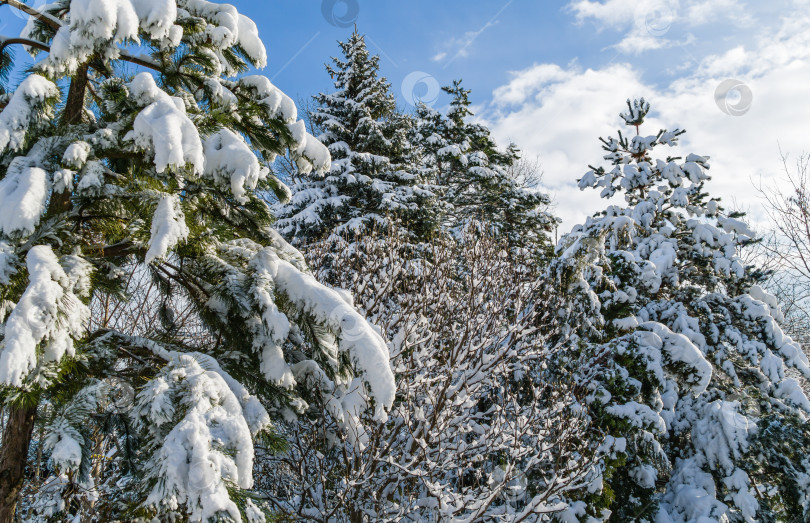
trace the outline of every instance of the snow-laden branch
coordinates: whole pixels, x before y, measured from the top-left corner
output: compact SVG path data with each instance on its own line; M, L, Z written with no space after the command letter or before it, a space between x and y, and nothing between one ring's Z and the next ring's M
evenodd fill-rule
M45 52L51 52L51 45L29 38L15 37L8 37L0 35L0 54L4 51L7 46L12 45L22 45L35 48ZM156 71L162 71L160 64L148 58L141 56L134 56L124 50L121 50L118 59Z

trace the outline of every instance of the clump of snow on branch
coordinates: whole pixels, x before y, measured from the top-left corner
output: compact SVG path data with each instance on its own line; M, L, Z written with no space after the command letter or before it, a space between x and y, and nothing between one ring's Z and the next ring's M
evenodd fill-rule
M255 154L249 147L241 136L227 129L223 129L206 140L204 144L204 154L205 158L204 171L205 175L211 176L218 184L229 187L236 201L242 204L247 202L246 193L256 188L258 182L268 176L270 170L261 167Z
M138 146L155 152L155 166L158 173L163 172L168 166L181 168L190 163L197 174L202 173L204 164L203 146L197 128L187 115L184 101L180 98L170 96L156 85L154 78L148 73L139 73L130 84L130 91L133 99L146 106L136 117L133 128L126 138L132 141Z
M328 170L331 164L331 157L328 149L317 139L306 132L303 121L297 119L297 109L293 100L274 85L270 80L263 76L254 75L241 78L238 84L254 91L256 99L265 109L268 117L273 118L279 118L287 124L295 144L290 147L299 170L303 173L308 173L314 170L318 172L324 172Z
M59 90L53 82L39 75L29 75L14 92L10 100L0 114L0 153L8 149L15 151L19 150L22 146L31 123L36 119L51 119L54 111L47 106L46 101L58 99L59 95Z
M91 147L87 142L79 141L68 146L65 151L62 159L64 164L71 168L80 169L86 164L91 151Z
M266 413L247 398L243 389L226 375L212 358L199 354L182 354L166 352L170 362L138 393L136 409L136 424L149 434L148 444L153 451L147 479L154 484L146 502L161 511L173 511L185 505L193 521L207 521L213 518L226 516L241 522L240 511L228 493L230 483L246 490L253 486L252 468L254 455L253 436L268 425ZM235 390L229 385L238 385Z
M227 4L222 4L201 0L181 0L180 5L192 15L203 17L213 24L208 25L204 33L195 37L210 40L216 46L223 49L239 45L253 62L256 67L262 68L266 66L267 58L265 46L259 37L257 27L251 19L239 13L234 6ZM225 74L232 73L226 69Z
M74 339L82 336L85 322L89 319L89 309L73 292L70 278L49 246L35 246L28 252L26 260L29 277L28 286L7 320L5 326L5 335L0 353L0 383L20 387L24 378L40 363L59 362L64 355L74 355ZM38 347L42 344L41 361L38 361ZM88 270L85 265L78 270Z
M394 377L388 362L388 349L380 334L336 291L320 283L310 274L304 272L292 262L282 258L275 247L262 247L244 242L235 242L221 246L224 252L247 259L252 272L252 293L261 314L261 326L256 335L256 341L263 357L263 370L270 379L286 387L296 383L279 347L291 332L288 318L278 310L272 298L274 292L280 292L299 310L305 313L337 335L337 345L340 350L348 353L362 375L362 379L368 386L375 403L375 417L383 421L386 417L386 411L393 403L395 392Z
M33 233L45 211L50 188L50 180L47 172L37 166L29 159L25 157L16 157L7 169L6 175L0 182L0 231L9 237L16 234L27 236Z
M70 22L59 28L51 43L48 57L38 66L50 74L72 74L96 52L105 60L114 60L120 56L121 51L117 45L129 42L140 43L139 32L144 31L156 42L177 48L183 35L182 28L175 24L178 15L177 4L174 0L109 0L102 2L95 0L71 0ZM27 37L29 26L22 34Z
M179 195L174 194L162 196L153 215L149 248L145 256L145 263L149 263L156 259L164 258L170 250L188 237L189 231L180 203Z

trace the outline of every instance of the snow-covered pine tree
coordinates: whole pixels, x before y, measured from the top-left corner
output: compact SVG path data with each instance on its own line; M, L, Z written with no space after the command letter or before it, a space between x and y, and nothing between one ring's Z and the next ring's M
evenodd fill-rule
M312 126L319 133L319 138L329 149L333 159L331 171L324 173L310 173L292 185L292 197L288 203L277 206L277 227L294 245L305 245L333 234L351 237L373 228L383 230L392 222L385 217L393 216L416 241L430 237L435 227L430 211L431 192L412 167L412 154L407 135L413 125L412 118L397 111L395 98L386 79L379 76L379 57L369 53L363 36L355 30L346 42L339 42L342 58L334 56L326 68L334 82L335 92L327 94L323 93L314 96L316 106L310 116Z
M547 233L557 221L548 211L550 197L533 187L527 187L509 173L509 169L519 158L519 152L513 143L504 151L499 150L485 125L471 121L473 114L470 108L469 91L457 80L451 85L442 89L452 97L446 116L424 105L417 108L416 140L421 151L423 168L432 172L436 190L441 193L443 205L439 208L444 212L444 225L452 230L463 230L472 220L489 227L492 232L506 238L512 247L548 247Z
M380 420L392 404L395 388L384 341L339 293L318 283L295 251L271 228L272 216L262 197L267 191L285 192L269 168L276 155L289 152L302 172L329 170L329 151L306 131L293 102L265 77L243 75L251 66L264 67L267 55L255 24L231 6L200 0L58 0L39 11L16 0L3 2L32 16L22 36L0 41L5 71L14 67L10 45L21 44L41 54L21 83L2 97L0 117L0 309L1 313L0 381L7 417L0 455L0 522L12 521L23 480L26 454L40 404L55 407L43 410L41 446L55 475L36 491L33 516L66 520L90 509L110 520L158 519L263 521L262 510L250 497L255 439L272 433L272 417L281 414L288 418L307 408L295 386L313 374L331 379L336 406L351 383L353 408L368 406ZM101 295L116 294L125 301L126 275L133 263L142 265L163 294L172 289L194 310L212 343L194 346L168 328L89 329L90 304ZM122 389L135 391L134 401L116 409L117 424L110 424L110 395ZM100 469L115 470L114 499L100 498ZM95 468L97 459L111 462Z
M741 262L738 251L756 237L735 213L728 213L704 191L709 157L694 155L654 158L653 151L660 146L675 146L683 130L664 131L648 136L639 133L650 105L643 99L628 103L628 113L620 115L632 131L602 141L611 167L594 167L578 181L581 189L599 188L604 198L623 192L626 205L612 205L560 240L552 267L562 291L573 298L559 316L579 337L561 362L560 371L587 387L586 408L604 434L604 490L589 500L592 515L608 505L615 520L668 522L707 521L796 521L810 518L810 462L804 450L810 440L809 403L798 380L810 378L808 360L801 348L781 331L776 301L757 285L763 274Z

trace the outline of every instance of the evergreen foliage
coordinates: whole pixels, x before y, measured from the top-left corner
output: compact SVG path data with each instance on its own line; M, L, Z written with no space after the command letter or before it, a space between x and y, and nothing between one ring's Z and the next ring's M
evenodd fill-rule
M315 107L309 117L322 142L329 148L333 160L331 170L326 173L307 176L292 186L292 197L289 203L277 207L278 229L297 246L324 239L332 234L355 238L370 230L381 230L389 224L388 216L394 216L413 242L430 238L435 232L435 225L429 210L434 196L410 160L413 152L408 139L413 122L410 117L399 112L390 85L385 78L379 76L379 57L369 53L363 36L355 30L346 42L339 42L342 57L334 57L326 69L334 82L335 92L327 94L322 93L314 97Z
M790 452L807 440L810 404L796 377L810 377L810 365L800 346L782 332L776 300L758 287L763 273L743 264L738 252L756 238L736 213L726 213L718 201L705 193L709 157L694 155L654 158L656 147L675 147L683 129L644 135L639 132L651 106L644 99L628 102L628 111L620 116L632 131L602 141L609 167L594 167L579 180L580 189L599 188L604 198L623 193L626 205L611 205L562 239L551 269L570 304L558 316L576 337L556 370L587 388L586 407L600 429L608 435L603 445L605 484L600 496L589 497L594 516L607 506L619 520L658 521L784 521L797 516L807 519L806 485L809 461ZM785 464L778 472L773 464Z
M254 442L274 437L272 418L293 417L307 408L297 383L313 372L333 378L335 398L355 376L375 420L384 420L393 401L394 383L383 338L337 292L316 282L298 253L270 227L274 217L261 195L273 191L284 197L284 187L270 171L277 154L288 153L302 172L328 171L330 159L326 148L306 132L292 101L265 77L242 74L265 65L266 54L255 24L228 5L195 0L117 1L74 0L51 3L28 24L22 42L46 55L15 89L8 85L0 122L0 292L3 326L0 365L3 401L13 410L2 444L28 447L38 402L42 433L38 439L52 474L27 502L33 518L61 520L87 516L90 509L108 519L264 520L263 509L252 499ZM141 304L128 295L127 274L145 275L163 297ZM198 327L196 344L176 328L169 300L183 303ZM121 321L119 315L134 307L145 313L157 308L161 326ZM14 510L19 482L3 479L3 511ZM111 300L119 304L103 322L90 322L90 310ZM131 401L119 410L113 400L118 390L132 391ZM144 72L127 76L124 62L138 65ZM147 55L132 56L129 50L136 46ZM14 468L13 456L1 464ZM103 473L93 469L108 460Z
M422 105L411 116L397 109L392 89L356 28L327 67L335 91L314 96L309 133L293 101L259 73L267 54L256 25L232 6L199 0L58 0L38 9L14 0L3 3L32 15L21 37L0 43L0 521L351 521L639 521L675 523L810 521L810 402L806 394L810 364L801 346L782 331L779 301L762 288L769 272L745 262L742 251L760 242L739 213L729 212L707 192L709 157L676 152L683 129L642 134L651 106L643 99L627 102L626 129L602 141L606 166L593 166L577 183L613 200L551 247L548 234L558 221L515 145L500 149L486 126L473 118L469 93L458 80L443 90L452 99L445 114ZM18 43L39 58L15 86L10 80ZM276 174L286 160L291 188ZM801 190L788 208L801 208Z
M537 251L549 246L546 234L558 222L548 211L550 197L536 188L523 186L509 171L519 158L519 152L513 143L504 151L499 150L485 125L471 121L473 114L470 109L469 90L463 88L459 80L442 89L452 97L446 116L423 105L417 109L417 135L415 139L422 150L422 161L425 168L431 171L435 186L442 196L442 220L445 227L460 232L474 222L482 224L495 234L506 238L511 248L527 248Z

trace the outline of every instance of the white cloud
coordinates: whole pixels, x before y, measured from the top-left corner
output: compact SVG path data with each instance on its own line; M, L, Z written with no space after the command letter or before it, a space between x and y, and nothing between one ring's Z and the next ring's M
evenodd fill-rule
M653 36L642 31L636 31L634 30L626 34L620 42L612 47L624 54L637 55L652 50L671 47L675 44L670 40L659 37Z
M639 8L640 2L637 0L608 0L604 2L589 0L576 0L569 3L566 8L573 13L578 22L581 23L589 19L593 19L599 22L603 25L616 30L621 30L634 20L636 10Z
M498 21L493 19L476 31L469 31L459 38L452 38L445 42L441 47L447 50L439 52L433 57L433 61L443 61L447 56L452 54L451 58L446 65L448 65L458 58L463 58L469 56L470 50L473 45L480 35L490 28L496 25Z
M540 64L518 73L511 82L495 91L493 105L482 116L487 119L494 135L500 143L515 142L529 158L538 155L544 170L543 186L553 194L557 204L556 212L564 219L564 229L581 220L590 211L594 212L603 207L595 191L581 194L575 187L576 180L586 172L588 164L599 160L602 155L598 138L615 131L622 101L629 96L644 96L648 91L633 68L625 64L614 64L599 70L581 69L575 65L565 68L547 64Z
M738 26L750 26L753 20L747 7L737 0L573 0L566 6L566 10L573 14L578 24L582 24L586 21L593 21L598 31L609 30L625 33L621 40L612 47L625 54L636 55L652 50L673 47L688 29L725 19ZM670 34L675 35L672 40L665 37Z
M707 188L727 203L751 209L753 219L761 217L760 203L752 181L760 176L774 181L781 175L780 150L793 156L810 151L810 106L807 88L810 83L810 18L793 13L771 27L761 25L761 38L747 48L737 46L721 54L707 56L670 85L658 86L647 83L639 67L625 63L616 63L593 69L583 69L575 63L564 67L551 64L537 64L514 74L510 82L494 91L492 101L481 114L501 143L516 142L530 158L538 154L545 170L544 185L552 191L558 203L557 213L565 220L564 230L605 206L595 191L579 192L574 182L588 170L588 164L602 164L599 137L614 134L621 124L618 115L626 98L644 96L652 103L653 115L645 125L646 133L655 134L659 128L686 128L680 151L712 156L712 180ZM753 100L750 110L742 116L728 116L715 104L715 91L720 83L729 78L739 79L751 89Z
M513 73L513 78L510 83L497 89L493 92L494 102L499 105L508 104L520 104L526 102L528 97L533 95L547 85L562 81L570 77L570 73L558 65L554 64L540 64L519 73Z
M749 24L752 19L745 4L738 0L580 0L572 0L565 8L575 16L578 23L592 19L600 29L623 30L645 16L672 17L672 22L676 21L693 26L716 22L720 18L725 18L740 24Z
M745 6L737 0L702 0L704 1L691 2L686 6L685 13L685 18L691 26L695 26L715 21L719 18L724 17L732 21L741 26L745 26L750 25L753 21Z

